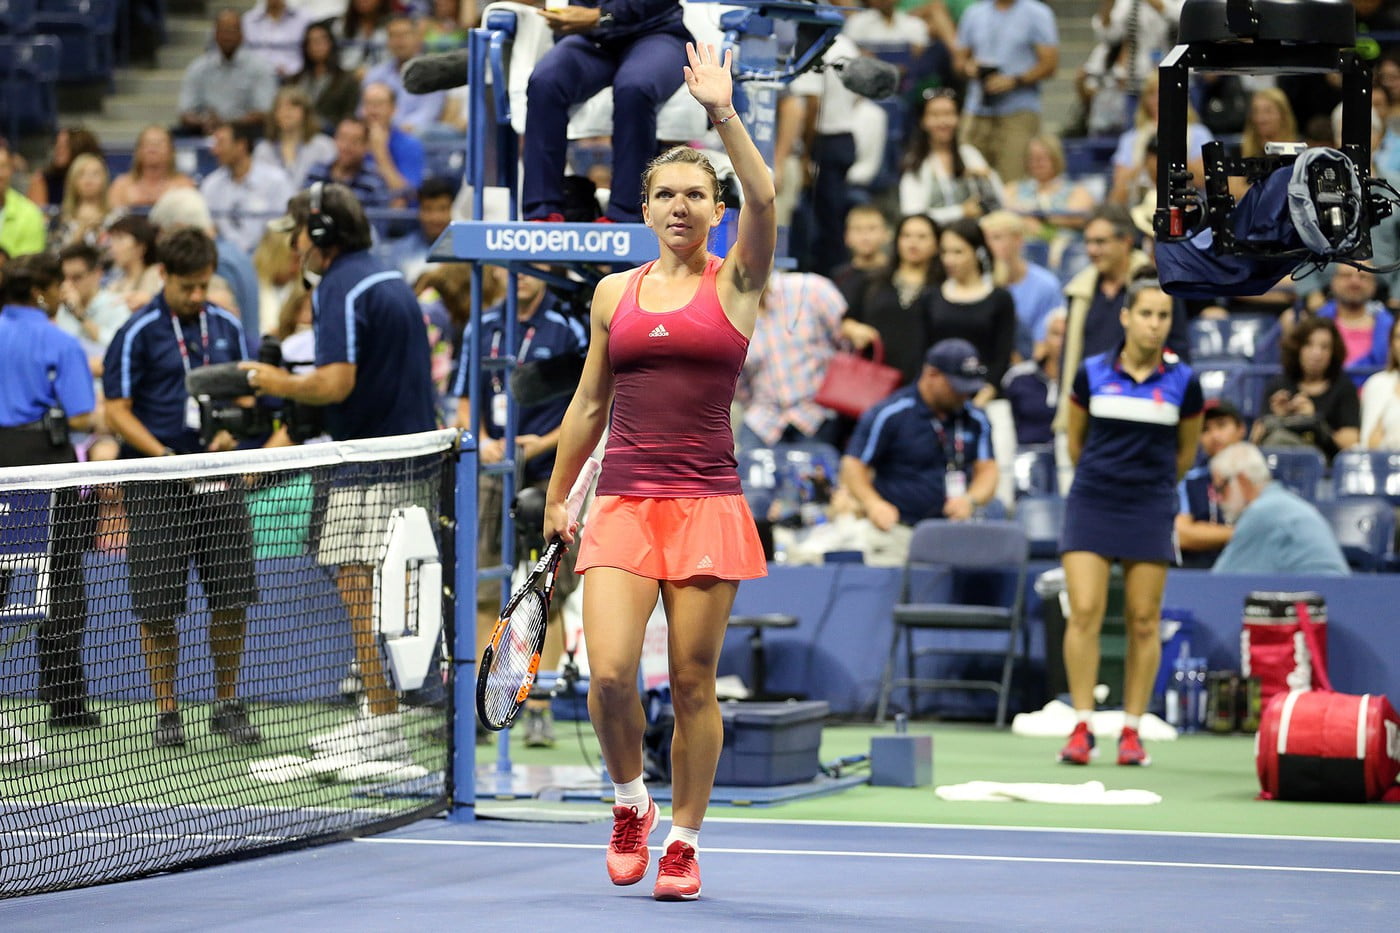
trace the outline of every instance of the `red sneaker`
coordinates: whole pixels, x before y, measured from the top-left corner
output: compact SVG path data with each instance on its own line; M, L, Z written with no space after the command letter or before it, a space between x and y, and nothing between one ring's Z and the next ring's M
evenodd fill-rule
M649 850L645 841L658 822L658 813L654 802L648 796L648 808L644 814L639 815L635 806L614 806L613 811L615 820L611 839L607 851L607 867L610 878L615 885L629 885L637 883L645 875L649 862Z
M696 899L700 896L701 885L697 854L694 849L681 840L675 840L667 849L660 859L658 876L653 893L654 899L661 901L679 901Z
M529 222L548 223L562 223L566 221L563 213L553 212L541 217L529 218Z
M1118 741L1118 765L1127 766L1149 766L1152 760L1142 745L1138 730L1124 727Z
M1079 722L1071 734L1067 743L1059 754L1059 761L1066 764L1087 765L1091 758L1096 756L1095 738L1087 723Z
M593 221L596 223L614 224L619 222L605 215L601 215Z

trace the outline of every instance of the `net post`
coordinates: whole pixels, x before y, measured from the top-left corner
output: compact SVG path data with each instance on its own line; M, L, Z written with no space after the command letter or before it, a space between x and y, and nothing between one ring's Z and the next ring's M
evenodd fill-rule
M458 444L459 455L454 471L454 492L457 518L454 529L456 558L453 570L453 584L457 597L454 601L453 687L452 747L449 806L446 819L456 822L469 822L475 820L475 682L477 555L477 444L470 432L461 431Z

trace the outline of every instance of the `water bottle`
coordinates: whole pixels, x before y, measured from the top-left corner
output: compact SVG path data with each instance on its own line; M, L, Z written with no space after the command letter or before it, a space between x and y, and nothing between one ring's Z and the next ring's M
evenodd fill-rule
M1200 731L1205 729L1207 721L1207 708L1209 699L1208 680L1208 663L1206 658L1195 658L1193 668L1196 694L1193 706L1194 731Z
M1186 658L1178 658L1173 663L1173 673L1165 692L1165 717L1168 723L1180 731L1186 731L1184 710L1189 702L1189 675Z
M1203 704L1205 697L1203 682L1204 660L1196 658L1189 658L1177 661L1181 668L1179 674L1184 680L1184 692L1181 698L1180 720L1179 730L1184 733L1192 733L1198 731L1203 721Z

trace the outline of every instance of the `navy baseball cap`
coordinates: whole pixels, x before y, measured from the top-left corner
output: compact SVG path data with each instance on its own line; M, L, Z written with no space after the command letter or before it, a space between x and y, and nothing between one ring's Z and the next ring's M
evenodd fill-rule
M943 374L956 392L966 395L974 395L986 385L987 368L983 366L973 345L965 340L950 337L935 344L926 353L925 364L934 368Z

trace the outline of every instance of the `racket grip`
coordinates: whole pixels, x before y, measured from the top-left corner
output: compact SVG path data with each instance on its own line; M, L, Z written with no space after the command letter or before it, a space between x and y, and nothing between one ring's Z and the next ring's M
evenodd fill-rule
M601 469L601 464L599 460L593 457L589 457L583 466L572 488L566 501L566 510L569 524L572 525L577 519L589 490Z

